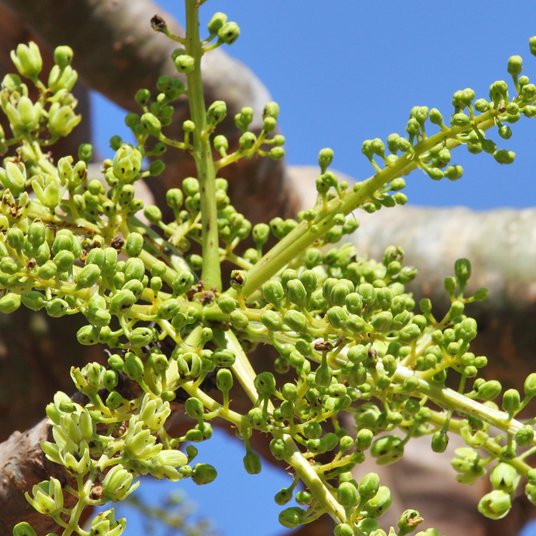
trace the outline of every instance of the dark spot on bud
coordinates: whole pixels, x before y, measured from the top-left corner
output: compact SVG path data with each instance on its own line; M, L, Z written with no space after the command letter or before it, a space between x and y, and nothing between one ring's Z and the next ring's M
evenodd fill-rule
M314 349L317 351L322 352L326 352L331 350L333 346L329 341L316 341L314 345Z
M156 31L164 31L167 25L166 24L163 18L158 15L154 15L151 19L151 24L152 28Z
M119 237L115 237L111 242L111 247L115 249L116 251L120 252L125 242L123 238Z

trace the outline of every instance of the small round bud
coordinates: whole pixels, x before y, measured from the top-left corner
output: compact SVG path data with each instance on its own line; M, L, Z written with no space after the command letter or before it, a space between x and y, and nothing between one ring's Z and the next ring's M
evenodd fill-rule
M512 507L510 495L504 491L500 490L495 490L483 496L478 505L478 511L485 516L491 519L500 519L506 516Z
M228 45L233 44L238 38L240 34L240 30L238 26L235 22L226 22L218 31L218 36L221 41Z
M515 158L515 152L503 149L501 149L496 151L493 155L496 161L501 164L512 164Z
M227 21L227 15L220 12L216 12L213 16L207 26L208 30L211 34L216 34L220 29Z
M507 69L508 73L512 75L516 79L522 71L523 67L523 62L521 57L517 55L509 57Z
M333 159L334 153L332 149L328 148L324 148L319 152L318 161L319 165L321 169L321 173L323 174L331 164Z
M210 483L215 480L217 476L217 472L215 468L208 464L196 464L193 469L193 472L191 477L194 482L199 485L202 485Z
M177 55L174 59L175 66L178 72L183 74L187 74L191 73L194 69L195 65L195 60L193 57L186 54L180 54L182 55Z

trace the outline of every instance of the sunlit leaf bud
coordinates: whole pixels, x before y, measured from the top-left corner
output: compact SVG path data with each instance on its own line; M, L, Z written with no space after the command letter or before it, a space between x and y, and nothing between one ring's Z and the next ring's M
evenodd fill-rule
M17 69L21 75L34 80L36 79L42 68L42 60L38 46L33 42L31 41L28 46L24 44L18 44L16 51L11 51L10 56Z
M501 490L495 490L483 496L478 505L478 511L485 516L491 519L500 519L507 515L511 508L511 498L509 494Z
M356 504L357 500L357 490L353 484L349 482L344 482L339 485L337 492L337 498L339 502L342 506L346 508L350 508Z
M257 454L253 452L249 452L243 459L243 464L245 469L247 473L252 475L261 473L262 466L260 458Z
M515 158L515 152L503 149L501 149L496 151L493 155L496 161L501 164L512 164Z
M217 472L215 468L208 464L201 463L194 466L193 471L191 478L197 485L201 485L208 484L215 480L217 476Z

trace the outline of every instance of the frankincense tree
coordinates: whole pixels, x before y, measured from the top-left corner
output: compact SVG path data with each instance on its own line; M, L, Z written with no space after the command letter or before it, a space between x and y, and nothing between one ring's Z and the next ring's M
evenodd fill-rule
M231 422L245 447L244 468L250 474L261 472L261 460L249 445L252 432L268 433L272 456L287 463L295 476L290 487L277 492L274 500L283 507L294 496L299 506L282 509L279 520L290 529L328 514L334 521L336 535L386 535L378 520L392 504L391 493L374 472L355 480L350 471L370 456L383 465L399 461L410 438L429 434L432 451L444 452L450 434L460 434L468 446L458 449L452 463L461 483L469 484L488 475L493 490L480 499L479 511L496 520L508 514L513 494L522 484L529 499L536 502L536 472L525 461L535 448L533 421L521 423L515 417L536 395L536 373L526 378L523 395L511 388L502 394L501 406L492 401L502 393L501 382L478 377L488 359L470 352L478 328L465 306L488 297L485 289L466 295L472 267L467 259L459 259L443 285L452 305L445 316L436 318L430 300L415 302L404 286L418 276L415 268L403 265L404 251L391 245L379 261L360 257L351 244L335 245L358 228L358 210L373 211L406 203L404 176L420 167L434 180L459 180L464 170L451 162L451 151L462 144L472 153L488 153L500 164L512 164L515 154L486 136L489 130L498 142L511 136L510 124L536 115L536 88L522 72L522 58L513 55L507 65L513 82L494 81L487 97L478 99L471 88L455 92L447 121L438 109L415 106L403 134L365 141L361 150L374 167L374 176L350 186L329 170L334 153L329 149L320 150L316 206L299 212L297 220L277 218L254 226L234 208L219 170L239 160L256 157L283 158L284 137L277 133L278 105L266 103L260 134L250 131L253 109L244 107L233 119L241 134L236 151L217 129L228 113L223 100L205 106L201 74L201 56L240 37L238 25L219 12L209 21L207 37L199 36L198 10L204 1L186 0L186 34L173 36L162 17L154 16L151 26L178 43L173 58L177 71L187 76L187 86L177 78L160 77L155 91L141 88L135 96L141 113L129 113L125 119L137 142L133 145L112 137L115 158L102 163L103 181L86 179L92 146L82 144L76 158L66 157L54 163L46 149L80 123L71 89L76 81L70 47L57 47L47 83L42 82L40 52L35 44L21 45L11 55L18 72L3 78L0 104L11 125L11 135L1 133L0 150L6 155L0 177L3 189L0 222L0 312L11 313L22 305L53 317L82 313L89 322L76 333L80 345L106 344L111 349L107 367L94 363L70 372L81 397L74 400L60 391L46 409L54 440L41 443L48 460L63 466L72 478L66 483L53 476L28 490L27 498L37 511L52 518L66 535L120 535L127 524L111 508L95 516L88 531L79 525L83 509L125 499L139 484L139 475L207 484L216 479L216 469L197 458L195 443L211 439L213 418ZM192 154L198 174L167 192L166 200L175 217L170 222L163 218L161 208L136 199L135 181L162 173L165 164L157 157L170 148ZM255 373L246 353L258 344L272 345L278 353L273 372ZM182 437L172 437L165 428L173 400L182 400L192 426ZM175 108L170 104L186 96L191 110L180 140L165 136ZM389 533L401 536L417 531L424 519L418 511L406 510ZM239 413L228 396L233 384L239 384L250 401L249 410ZM355 418L355 437L338 423L341 412L350 412ZM36 532L24 520L12 530L16 536L33 536ZM229 281L222 280L222 263L234 264ZM35 85L39 95L35 102L29 98L28 83ZM240 247L250 235L255 247ZM145 157L154 157L146 170L142 165ZM536 53L536 38L530 39L532 53ZM421 536L439 534L430 527Z

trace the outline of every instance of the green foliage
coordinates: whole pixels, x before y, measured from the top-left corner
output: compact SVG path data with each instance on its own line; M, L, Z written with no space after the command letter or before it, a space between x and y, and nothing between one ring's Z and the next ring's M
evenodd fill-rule
M501 80L490 85L489 101L468 89L454 93L449 127L440 111L422 106L412 108L405 135L364 141L362 151L374 168L374 176L350 187L329 170L334 151L320 150L317 205L300 213L297 220L279 218L253 226L231 205L225 180L217 177L219 169L253 155L282 158L284 138L275 132L279 110L276 102L265 105L261 133L250 132L253 110L245 107L233 118L241 134L238 148L230 154L228 140L216 130L228 111L221 100L204 106L200 67L201 55L239 38L239 27L220 12L212 17L205 41L198 37L197 1L186 0L187 36L173 36L160 16L152 18L153 27L182 45L172 54L178 72L187 74L191 120L185 121L181 140L170 139L164 133L173 116L172 102L186 94L182 81L161 76L155 92L141 88L136 95L141 114L130 113L125 120L137 140L133 147L114 137L115 159L103 161L102 181L86 179L91 146L81 146L78 157L61 158L55 166L42 150L69 133L80 120L71 90L76 78L69 47L58 47L47 87L39 78L42 63L36 44L21 45L11 54L19 74L34 83L40 95L34 103L19 75L7 75L2 82L0 105L11 123L12 138L0 133L0 152L16 149L0 169L2 190L0 250L0 311L10 313L22 305L55 317L81 313L89 322L76 333L80 344L106 343L112 351L107 368L95 363L71 370L73 382L90 401L82 406L60 392L46 408L54 439L41 445L48 459L65 467L77 483L74 489L52 477L33 487L27 499L40 513L51 516L67 533L89 534L78 525L83 507L125 500L140 483L139 475L209 484L218 475L215 468L205 463L192 464L198 450L184 443L210 440L214 417L232 422L245 445L244 469L252 475L261 472L260 459L248 443L253 431L271 436L270 451L277 460L284 460L295 474L292 485L276 494L276 503L286 505L300 482L304 488L295 495L300 506L284 509L278 519L289 529L328 513L336 522L335 534L385 534L377 521L392 504L391 493L374 472L355 482L350 471L370 455L380 464L396 463L411 438L428 435L434 452L445 451L450 433L461 434L468 446L457 449L452 464L461 483L469 484L489 473L493 490L482 498L478 510L495 520L509 513L511 497L530 468L523 459L535 448L532 421L523 425L514 418L536 394L534 374L525 380L525 397L513 389L504 392L501 412L493 401L503 390L499 382L478 377L488 360L469 351L478 330L465 305L486 298L486 289L465 295L472 268L468 259L459 259L444 285L452 305L444 318L435 318L430 300L420 300L420 315L406 285L418 275L414 267L405 266L403 249L389 246L381 261L361 258L351 244L334 245L357 228L356 208L370 212L406 203L404 176L419 167L434 180L461 178L463 170L451 162L453 149L464 144L471 153L488 152L501 164L510 164L516 156L485 136L494 127L503 140L511 136L510 123L536 115L536 89L522 73L522 58L512 57L507 65L515 87ZM135 195L134 182L163 172L164 164L156 159L143 171L143 158L162 154L169 146L192 153L199 173L165 195L175 218L166 222L158 206L145 206ZM272 372L254 373L245 351L260 343L272 345L279 353L273 372L294 375L283 386ZM184 409L192 424L184 437L171 437L164 427L178 390L188 394ZM93 519L91 533L120 535L126 520L115 520L113 507ZM233 383L240 385L252 405L244 415L235 411L228 395ZM410 534L423 521L418 512L409 509L399 518L398 535ZM340 428L338 417L344 411L354 415L356 440ZM126 378L138 384L141 396L129 395L117 386ZM231 262L236 267L228 284L221 281L221 262ZM251 234L256 247L241 254L239 244ZM536 500L534 477L524 489L531 502ZM447 376L459 381L458 393L444 386ZM14 529L14 535L34 533L24 522ZM65 493L75 496L75 508L64 507ZM135 216L142 210L153 227L146 225ZM215 377L216 392L210 391L205 380ZM264 252L271 234L278 244ZM325 421L333 423L336 432L326 432ZM212 161L212 147L220 157ZM490 424L502 432L496 437ZM418 534L435 534L435 528Z

